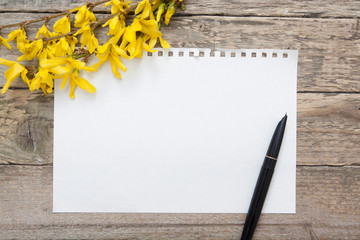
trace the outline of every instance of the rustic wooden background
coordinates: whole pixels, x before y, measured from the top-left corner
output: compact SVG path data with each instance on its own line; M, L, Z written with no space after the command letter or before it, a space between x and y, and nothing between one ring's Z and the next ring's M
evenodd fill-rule
M360 239L360 36L359 29L360 1L356 0L301 0L295 1L273 0L264 1L244 0L221 1L213 0L185 0L187 11L176 15L169 26L163 28L164 36L173 47L264 48L299 49L298 88L297 187L297 214L263 214L258 225L254 238L259 239ZM8 92L0 96L0 239L50 239L54 238L69 239L90 238L115 239L239 239L245 218L243 214L52 214L52 160L53 126L53 96L44 96L39 93L30 93L18 79ZM86 1L80 0L0 0L0 25L33 19L79 6ZM9 59L17 59L17 51L10 51L1 46L0 56ZM26 29L33 35L38 24L33 24ZM3 72L6 68L1 66L0 86L4 84ZM106 15L104 8L96 7L100 15ZM3 29L1 36L5 36L13 29Z

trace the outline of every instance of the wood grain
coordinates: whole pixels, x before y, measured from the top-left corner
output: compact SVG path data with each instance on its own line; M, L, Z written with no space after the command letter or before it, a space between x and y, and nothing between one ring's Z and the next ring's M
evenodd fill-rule
M187 11L176 15L169 26L163 27L164 37L175 47L232 48L260 48L299 49L298 84L297 165L297 214L263 214L253 239L360 239L360 61L360 39L359 31L360 1L354 0L335 1L305 0L294 1L274 0L265 1L235 0L228 1L208 0L191 1L185 0ZM239 239L245 218L245 214L150 214L52 213L52 161L53 127L53 96L44 96L39 93L30 93L18 78L11 86L17 90L10 90L0 98L0 239L87 239L91 238L114 239ZM81 0L0 0L0 25L8 24L31 19L77 7L87 1ZM15 60L20 54L0 46L0 57ZM30 37L34 37L38 23L27 27ZM3 73L7 68L0 65L0 88L5 82ZM108 8L98 7L99 17L107 16ZM105 33L97 30L96 33L102 43L105 39ZM2 30L1 35L6 36L13 28Z
M20 90L16 91L10 91L5 95L1 95L0 99L0 163L32 164L36 164L40 165L52 162L53 127L53 96L48 97L39 94L32 94L27 90Z
M52 166L0 166L0 235L0 239L20 238L43 239L55 238L60 239L110 238L117 239L239 239L245 218L245 214L123 214L109 213L105 214L97 213L52 213ZM360 200L360 167L302 167L297 167L297 214L263 214L261 218L253 239L360 239L360 209L357 204Z
M334 94L328 93L324 94L302 93L298 93L298 114L297 159L297 163L301 165L360 165L360 94ZM44 96L40 93L32 93L27 90L9 90L8 93L0 96L0 163L7 164L23 164L40 165L52 163L53 125L53 96Z
M186 11L182 14L213 15L250 16L285 16L308 17L358 17L360 14L360 5L359 1L353 0L345 0L341 1L331 0L326 1L316 0L313 1L309 0L291 1L279 0L259 1L243 0L222 1L210 0L199 0L197 1L183 0L186 5ZM96 2L96 0L91 1L77 0L64 0L60 1L52 0L20 0L14 1L0 0L0 7L2 11L31 12L58 12L78 7L87 2ZM109 10L109 8L97 7L94 11L100 11Z
M164 38L168 40L173 47L229 48L260 48L293 49L299 50L298 85L298 91L345 92L360 92L360 44L358 19L319 19L297 18L240 17L198 16L183 16L185 17L174 18L172 24L164 28ZM5 13L0 15L0 22L5 24L18 21L18 19L36 19L40 14L25 14L19 13L13 14ZM16 51L10 51L2 46L0 50L0 55L4 58L14 60L19 56ZM0 64L0 87L5 83L3 72L8 68ZM20 79L13 82L12 87L19 88L26 87ZM28 28L29 36L34 36L36 32L36 24ZM98 32L100 42L105 42L106 32ZM12 29L4 29L1 34L5 35Z
M360 132L360 94L310 94L298 93L297 140L297 164L311 165L315 164L326 165L360 165Z

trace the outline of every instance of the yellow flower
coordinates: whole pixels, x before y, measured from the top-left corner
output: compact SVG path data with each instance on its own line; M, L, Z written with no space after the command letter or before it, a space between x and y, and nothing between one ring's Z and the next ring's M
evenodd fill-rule
M54 51L50 48L48 47L50 46L47 46L41 50L41 53L40 51L37 57L39 61L43 61L41 60L46 59L54 58L54 54L52 52Z
M24 35L24 28L19 28L19 29L11 31L8 35L8 41L11 41L16 38L22 35Z
M151 39L151 37L147 35L148 36L144 36L142 40L142 44L141 48L145 50L145 51L152 52L156 52L156 50L154 50L151 48L155 46L150 47L146 42Z
M58 20L54 25L53 28L56 33L60 34L64 34L69 33L71 28L70 27L70 20L68 16L64 16Z
M141 20L134 19L134 22L138 21L141 26L141 32L152 37L161 37L162 35L162 34L159 30L159 26L156 20L147 20L139 19Z
M80 28L86 25L92 21L96 21L96 17L95 17L94 13L88 10L87 5L85 5L81 7L80 8L75 16L75 22L74 26L76 27L80 27Z
M71 71L75 68L79 70L93 71L97 71L97 69L90 67L86 66L85 62L84 62L74 59L70 56L65 58L63 57L56 57L49 59L43 59L40 63L40 67L44 68L45 69L49 69L49 71L54 73L55 74L65 74ZM64 65L66 66L61 66Z
M50 59L45 59L40 62L40 67L43 69L55 74L59 75L61 76L54 76L53 79L64 78L61 85L61 89L63 89L67 82L70 76L70 87L71 85L70 97L73 98L75 97L74 92L76 86L79 85L79 87L89 92L95 92L95 88L86 80L78 76L79 70L94 71L98 70L92 67L85 66L85 63L78 60L76 60L71 57L64 58L62 57L57 57Z
M70 90L70 96L73 100L75 98L75 94L74 93L77 86L78 86L83 89L90 93L94 93L96 92L96 88L92 85L85 79L81 77L79 77L79 72L80 71L76 70L71 73L69 81L71 89Z
M59 57L63 56L67 55L65 54L71 55L72 52L68 42L66 40L64 36L63 38L62 36L55 46L54 51L55 56Z
M132 24L131 26L127 26L125 29L125 32L123 38L123 43L125 39L126 42L135 42L136 40L136 28L134 31L134 27Z
M74 34L75 36L81 33L82 33L80 40L81 45L82 43L81 47L82 49L85 45L87 49L91 54L92 54L99 45L97 40L89 25L85 25L87 26L83 27L80 29Z
M158 38L160 41L160 43L163 48L170 48L170 44L161 37L157 38L158 37L151 37L149 43L150 48L152 48L156 45Z
M157 50L153 50L154 45L150 45L146 43L152 37L148 36L140 36L140 37L136 39L136 42L130 43L126 46L125 50L129 52L130 56L130 60L131 59L134 57L136 57L141 58L143 54L143 50L150 52L154 52ZM163 45L161 45L165 48L169 48L170 46L167 42L160 37L161 41L163 41ZM153 38L156 39L158 38Z
M162 47L166 49L171 47L170 44L161 37L159 37L160 43Z
M165 16L165 21L164 21L167 26L170 21L170 19L175 12L175 1L172 1L168 8L166 13Z
M149 16L152 9L151 10L151 5L149 1L150 0L144 0L140 2L139 1L137 8L135 10L135 15L137 15L142 11L143 11L142 14L141 18L144 19L148 17Z
M158 39L160 40L160 44L165 48L169 48L171 46L161 37L162 35L159 29L158 22L154 19L149 20L139 19L134 19L132 24L125 28L125 32L121 43L120 48L128 52L131 60L134 57L142 57L142 49L147 50L145 51L153 52L152 48L154 47ZM139 30L142 34L137 38L136 32L138 32ZM145 43L149 40L149 45Z
M29 87L30 91L38 90L40 87L45 95L49 94L53 92L53 77L55 76L46 69L39 68L39 70L38 72L32 80L30 85Z
M109 25L109 28L108 35L116 35L121 29L125 27L125 17L122 15L117 15L115 16L109 20L104 24L101 26L104 27L108 25Z
M41 36L39 35L42 35L42 37L49 38L51 35L51 33L47 28L45 24L43 24L43 25L38 31L36 35L36 39L37 39Z
M97 68L109 59L113 73L116 77L121 78L121 74L119 72L117 68L118 68L124 72L128 70L126 68L119 57L120 56L126 59L128 58L128 57L125 51L118 46L117 43L122 35L125 31L125 29L123 29L119 34L109 39L109 41L103 45L98 48L98 52L97 57L98 57L100 61L96 64L95 64L90 67Z
M43 47L43 40L41 39L28 43L26 43L25 46L23 53L24 53L23 55L17 58L18 63L19 62L22 61L26 59L27 60L31 60L35 58L42 49Z
M25 51L25 46L29 41L25 38L27 38L26 33L24 29L25 28L20 27L20 28L9 33L7 42L8 41L9 42L15 39L16 37L17 43L17 47L20 52L24 53Z
M10 67L9 69L5 71L5 77L7 80L1 91L1 94L5 93L13 81L21 74L23 81L29 85L29 81L26 75L28 71L23 65L17 62L8 60L1 58L0 59L0 64Z
M124 33L123 39L126 40L125 44L129 43L136 44L136 32L139 31L151 37L157 37L155 38L161 37L162 34L159 30L158 23L154 20L152 20L134 19L132 24L126 28L125 35ZM124 45L124 40L122 44Z
M142 40L140 36L139 38L137 38L135 42L133 42L129 43L125 50L127 50L128 51L130 55L130 59L134 58L135 57L142 57L142 48L141 50L142 44Z
M67 58L61 57L53 57L55 58L46 59L42 59L39 63L39 68L47 70L49 70L49 72L59 75L67 74L69 72L74 68L67 62ZM65 65L66 63L66 67L61 65ZM60 78L60 77L61 76L57 77Z
M90 53L93 53L98 46L99 46L98 41L95 36L94 33L91 33L90 39L89 40L86 45L87 48Z
M123 12L128 8L129 8L129 3L130 5L131 1L123 0L112 0L108 2L103 6L106 7L112 4L111 10L111 14L114 15L118 13L122 13Z
M73 36L63 36L65 37L61 37L56 44L50 47L52 50L52 54L53 54L58 57L65 56L66 54L71 55L75 48L75 44L77 43L77 38Z
M11 50L11 46L9 44L6 39L1 36L0 37L0 46L2 44L6 47Z
M143 40L144 43L150 39L149 44L149 49L146 45L142 44L142 48L147 51L148 51L154 47L158 40L160 40L160 43L163 48L168 48L171 46L162 38L162 34L159 30L159 26L156 20L152 19L153 20L145 20L142 19L138 20L141 26L141 30L140 31L145 34L144 41Z
M78 41L76 37L72 36L67 36L65 37L66 41L70 44L71 51L73 52L75 50L75 46Z

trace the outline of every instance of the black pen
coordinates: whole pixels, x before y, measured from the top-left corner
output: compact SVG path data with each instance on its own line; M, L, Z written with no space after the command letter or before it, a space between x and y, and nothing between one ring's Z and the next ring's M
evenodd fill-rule
M250 205L246 219L241 238L241 240L251 240L255 230L268 190L272 177L276 163L283 137L287 119L287 115L285 115L280 121L277 126L274 133L272 138L266 155L259 175Z

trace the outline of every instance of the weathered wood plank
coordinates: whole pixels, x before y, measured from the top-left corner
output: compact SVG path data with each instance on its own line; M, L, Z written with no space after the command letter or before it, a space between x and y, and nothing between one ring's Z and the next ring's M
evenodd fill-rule
M173 47L234 48L264 48L287 49L299 49L298 87L298 91L345 92L360 92L360 44L358 19L316 19L296 18L238 17L228 17L186 16L174 18L170 25L164 28L164 38L168 40ZM40 14L0 14L0 23L8 23L15 22L19 19L36 19ZM1 57L14 60L18 56L15 50L11 52L1 45L0 52ZM0 87L5 81L3 73L8 67L0 65ZM15 80L12 86L19 88L25 87L21 80ZM97 33L101 43L105 41L106 32ZM36 29L32 25L28 28L30 36L34 36ZM1 35L6 35L11 29L4 29Z
M360 116L360 94L328 94L298 93L298 114L297 159L297 163L301 165L347 165L360 164ZM9 90L7 93L0 96L0 163L27 164L39 165L52 163L53 125L53 96L44 96L40 93L31 93L27 90L22 90Z
M13 91L9 90L5 95L0 95L0 150L0 163L39 164L37 165L52 163L53 126L53 97L40 94L32 94L27 90L19 90Z
M12 166L7 163L35 165L52 164L53 96L45 97L39 94L31 94L23 90L12 90L0 98L0 239L24 238L39 239L65 238L70 239L90 238L143 239L239 239L245 217L241 214L52 214L52 166ZM188 10L175 16L171 25L164 28L164 36L174 47L239 48L282 48L299 49L298 91L303 92L347 92L360 93L360 50L359 26L360 2L355 0L335 1L306 0L294 1L228 1L202 0L196 1L184 0ZM360 201L360 144L360 94L318 94L298 93L297 214L264 214L261 218L254 239L360 239L360 211L358 205ZM0 0L0 25L37 18L52 12L58 12L81 5L85 0L22 0L16 1ZM0 57L15 59L18 55L0 46ZM4 83L3 73L6 68L0 66L0 88ZM306 166L302 165L357 165L344 167ZM23 84L18 79L12 86L23 89ZM29 27L30 35L34 36L35 27ZM5 29L0 35L5 36L12 29ZM48 12L34 15L30 12Z
M243 1L236 0L232 1L202 0L196 1L185 0L186 8L187 8L185 14L199 14L220 15L243 16L286 16L309 17L358 17L360 14L360 3L355 0L338 1L334 0L323 1L319 0L312 1L308 0L294 1L279 1L275 0L263 1L253 1L249 0ZM20 0L14 1L0 0L0 7L2 11L41 12L57 12L75 8L89 1L79 0L64 0L60 1L52 0ZM103 11L110 8L97 7L94 11ZM96 0L92 0L91 2L96 2Z
M298 94L298 102L297 149L297 164L326 164L343 165L360 164L360 94Z
M245 214L156 214L76 213L72 214L66 213L52 213L52 166L0 166L0 233L0 239L18 238L45 239L54 238L69 239L100 238L135 239L238 239L245 219ZM360 209L357 204L360 200L360 167L297 167L297 214L262 214L254 239L360 239Z

